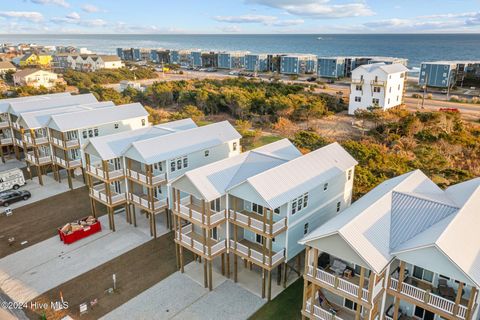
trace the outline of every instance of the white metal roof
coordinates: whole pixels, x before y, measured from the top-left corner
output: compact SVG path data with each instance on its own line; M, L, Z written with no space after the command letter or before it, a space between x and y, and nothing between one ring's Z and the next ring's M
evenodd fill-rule
M52 116L48 124L48 127L61 132L97 126L103 124L111 123L124 120L148 116L148 113L140 103L133 103L111 107L82 111L77 113L61 114Z
M391 74L395 73L406 72L408 71L408 68L404 66L405 65L399 63L387 64L386 64L382 62L381 63L377 63L361 65L357 69L363 70L370 73L378 69L382 70L383 71L387 74Z
M433 256L440 257L452 265L449 270L458 270L452 276L463 277L475 285L480 286L480 235L477 230L480 223L480 178L475 179L452 186L443 191L420 171L416 170L384 182L335 217L306 236L300 243L310 244L337 233L376 273L380 273L395 256L401 259L439 273L447 269L445 266L437 266L434 261L425 261L425 250L429 249ZM332 254L341 256L341 251Z
M96 156L103 160L107 160L119 157L130 147L133 142L149 139L155 137L174 133L183 130L185 130L197 127L195 123L190 118L181 120L165 123L150 127L130 131L126 131L114 134L98 137L90 138L88 143L84 147L85 152Z
M269 144L227 159L221 160L187 172L177 180L186 180L202 195L204 200L211 201L218 198L226 193L228 189L244 181L250 177L301 156L300 152L287 138L279 141ZM174 181L173 186L177 186Z
M246 181L272 209L280 206L308 191L313 189L332 177L341 173L357 164L357 161L342 147L336 142L331 144L261 173L247 179Z
M10 103L10 105L7 111L12 114L19 116L23 112L28 112L47 109L52 108L57 108L74 105L83 104L94 103L98 101L93 94L80 94L82 95L77 95L62 97L51 99L15 102Z
M57 98L70 96L70 93L64 92L66 93L59 93L42 95L34 96L20 97L12 98L0 99L0 113L6 113L10 105L10 103L23 102L30 101L34 101L49 100Z
M216 146L223 143L241 138L241 136L228 121L225 121L216 123L175 133L175 134L164 136L133 142L131 147L124 153L124 156L146 164L151 164L206 149Z
M72 113L86 110L90 110L98 108L109 107L114 106L114 102L108 101L106 102L98 102L90 104L85 104L70 106L59 108L47 109L36 111L21 113L17 121L24 129L35 129L45 127L49 121L52 116L57 114Z

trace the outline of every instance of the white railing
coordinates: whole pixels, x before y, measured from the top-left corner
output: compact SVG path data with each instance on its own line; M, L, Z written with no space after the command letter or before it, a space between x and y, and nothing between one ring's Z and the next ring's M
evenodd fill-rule
M376 299L374 298L382 291L385 278L383 278L374 286L372 294L372 299Z
M191 220L195 220L196 222L201 223L207 225L208 221L207 215L203 216L203 214L189 207L190 203L190 196L181 199L178 213L182 216L190 218ZM226 218L225 215L225 211L218 212L210 209L210 224L214 224L219 222Z
M393 320L393 318L389 316L385 315L385 320Z
M53 137L52 136L51 140L53 144L58 146L62 148L76 147L79 146L79 142L78 139L64 140L66 141Z
M2 145L6 145L13 144L13 138L11 137L7 137L9 138L1 138L0 140L0 144Z
M226 242L225 240L221 240L216 244L211 247L211 255L214 255L226 249Z
M230 210L229 215L231 220L245 226L250 227L260 232L267 231L265 232L269 234L273 234L281 230L287 226L286 218L283 218L279 221L271 225L269 223L265 223L259 219L253 218L252 217L236 211Z
M129 199L136 204L141 206L149 210L156 210L160 209L165 206L166 206L167 202L167 199L159 199L153 198L155 199L153 203L152 203L146 199L132 193L129 193Z
M22 140L14 137L13 140L15 145L22 147L23 147L23 145Z
M316 305L313 305L314 308L313 313L315 319L326 320L343 320L343 319L324 309ZM307 300L306 305L305 312L309 314L310 314L311 310L311 299Z
M126 198L124 193L116 193L111 195L111 202L105 191L105 186L103 185L97 185L90 189L91 191L91 195L95 198L109 204L115 204L124 201Z
M86 167L87 171L88 172L102 179L107 179L107 175L105 171L99 167L91 165L90 165ZM108 173L108 178L111 179L122 177L124 175L123 170L124 169L119 169L117 170L109 170Z
M0 128L10 127L9 126L9 122L7 121L0 121Z
M81 159L76 159L68 161L65 160L57 156L55 156L54 159L55 163L62 165L64 167L73 167L81 165Z
M127 176L131 178L146 184L157 184L166 181L166 173L159 174L151 177L153 179L149 179L146 175L136 171L129 169L127 169Z
M48 138L43 136L37 137L34 140L32 136L28 135L24 135L25 141L30 144L34 144L35 141L35 144L43 144L48 142Z
M192 232L192 224L182 227L181 234L178 230L176 233L176 238L183 244L188 247L189 247L195 251L205 254L208 254L208 246L192 238L190 235ZM210 247L210 255L215 255L226 249L226 240L222 240L215 244Z
M243 255L259 262L260 263L271 266L285 258L285 250L281 250L270 258L268 255L265 255L240 243L230 239L230 247L239 253Z
M435 294L433 294L424 290L411 285L407 283L403 282L401 288L400 292L405 295L411 298L421 302L426 302L430 306L434 307L445 312L453 315L455 306L455 302L444 298ZM465 319L467 309L464 305L459 305L458 312L457 316L462 319ZM397 291L398 285L398 280L391 278L390 281L390 289Z
M16 122L12 122L12 127L19 130L21 129L21 126Z
M329 273L317 268L317 270L316 279L329 285L333 287L335 286L335 275Z
M332 287L336 287L337 289L342 291L353 296L354 297L358 297L359 286L342 278L338 277L319 268L317 268L315 278L320 281ZM362 288L362 295L361 299L368 302L369 297L369 293L368 289ZM307 269L307 275L313 276L314 267L310 265Z

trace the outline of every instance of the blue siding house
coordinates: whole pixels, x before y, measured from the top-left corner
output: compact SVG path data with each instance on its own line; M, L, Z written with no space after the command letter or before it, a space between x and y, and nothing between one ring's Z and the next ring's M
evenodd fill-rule
M255 71L260 72L264 72L268 71L268 55L264 54L247 54L245 57L245 70L254 72Z
M345 76L345 58L333 57L319 57L318 60L318 71L317 73L319 77L326 78L332 78L336 79L341 78Z
M190 55L191 55L191 61L192 67L198 67L202 66L202 60L201 55L202 55L201 51L192 51Z
M422 63L419 78L419 85L426 85L430 87L447 88L451 86L455 82L456 70L456 64L449 62L430 62L426 63Z
M317 63L317 57L314 55L285 55L281 56L280 67L280 73L285 74L290 74L294 75L312 73L318 72L316 67Z

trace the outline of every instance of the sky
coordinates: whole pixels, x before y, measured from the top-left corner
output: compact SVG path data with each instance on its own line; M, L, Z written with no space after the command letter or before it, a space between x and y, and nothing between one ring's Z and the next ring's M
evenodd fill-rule
M27 33L31 34L86 33L177 34L257 34L312 33L316 34L339 33L480 33L480 0L280 0L113 0L0 0L0 33Z

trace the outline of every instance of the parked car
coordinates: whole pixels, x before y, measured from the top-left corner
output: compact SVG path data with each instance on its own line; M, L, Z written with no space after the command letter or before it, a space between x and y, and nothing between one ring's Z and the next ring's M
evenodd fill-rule
M22 200L27 200L31 197L31 193L29 191L23 190L8 190L10 191L5 191L0 193L0 205L7 207L11 204Z
M310 82L314 82L318 79L315 77L310 77L306 79L306 81Z

